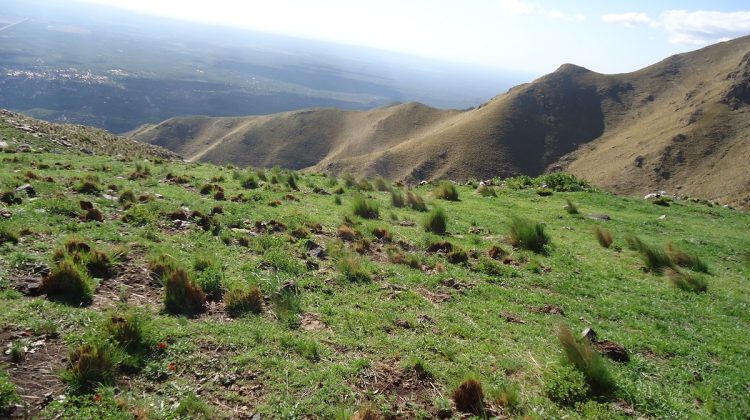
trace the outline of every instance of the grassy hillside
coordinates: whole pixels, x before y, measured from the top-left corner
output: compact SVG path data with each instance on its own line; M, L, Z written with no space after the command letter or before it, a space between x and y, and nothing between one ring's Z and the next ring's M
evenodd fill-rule
M278 170L257 171L163 159L132 159L83 154L41 152L43 135L30 153L0 153L0 243L0 295L4 374L0 376L0 404L17 415L107 418L250 417L257 413L271 418L402 418L461 417L461 410L484 416L547 418L687 417L746 418L750 413L747 385L748 360L750 215L691 202L646 201L590 190L585 183L565 176L496 180L493 187L445 183L406 188L378 179L366 180ZM590 342L577 336L589 326L598 334ZM5 138L23 136L8 126L2 129Z
M364 112L318 109L260 117L207 119L199 117L177 118L134 132L133 139L164 146L199 161L271 167L276 164L291 168L336 173L350 172L366 176L380 175L406 181L503 177L525 174L533 176L562 169L581 177L608 191L639 195L662 190L716 200L745 207L750 203L750 173L744 169L750 156L749 130L750 36L672 57L634 73L610 75L599 74L567 63L553 73L514 88L475 109L463 112L440 111L411 103Z

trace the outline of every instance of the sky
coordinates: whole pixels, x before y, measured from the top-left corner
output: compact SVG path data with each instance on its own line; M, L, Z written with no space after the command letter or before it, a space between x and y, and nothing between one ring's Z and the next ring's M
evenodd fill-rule
M602 73L618 73L636 70L674 54L693 50L709 44L750 34L750 1L596 0L564 1L538 0L285 0L241 1L219 0L75 0L79 2L105 4L147 14L346 44L359 45L470 64L542 74L553 71L563 63L574 63Z

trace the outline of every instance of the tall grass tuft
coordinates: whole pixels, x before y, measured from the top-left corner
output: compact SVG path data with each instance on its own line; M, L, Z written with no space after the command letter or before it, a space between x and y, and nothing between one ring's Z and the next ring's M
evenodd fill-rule
M572 202L570 200L566 200L566 204L564 208L568 214L573 214L571 215L579 214L579 210L577 206Z
M676 247L675 245L671 243L667 245L667 254L674 264L697 272L708 273L709 269L707 264L700 259L697 255L683 251Z
M197 284L191 280L187 272L182 269L178 268L167 275L164 280L165 293L164 300L165 308L169 313L176 314L193 315L203 311L206 298L205 294Z
M74 393L87 393L92 391L97 387L101 385L112 385L115 381L115 374L117 365L116 354L116 350L105 340L98 339L88 343L82 344L74 348L70 353L66 369L61 375L64 382L66 382Z
M610 248L613 242L613 237L610 231L601 227L594 227L594 233L596 238L600 245L605 248Z
M673 286L685 291L697 293L707 292L708 286L705 278L699 274L689 273L670 268L665 270L665 274Z
M426 231L435 233L443 236L446 232L447 226L447 218L445 212L440 208L434 208L426 217L424 223L424 227Z
M449 181L441 181L438 185L433 191L433 195L437 198L452 201L458 201L459 195L455 185Z
M342 252L337 261L337 267L339 271L346 280L350 282L366 282L371 280L371 275L364 265L360 257L356 254L348 252Z
M72 257L67 257L64 260L57 262L50 275L43 279L42 284L48 298L55 300L59 300L72 305L85 305L91 303L94 291L94 285L93 281L88 274L74 261Z
M255 314L260 314L262 311L263 296L260 290L256 285L251 287L235 287L230 289L224 296L225 307L231 316L236 317L250 313Z
M575 339L570 329L566 325L561 325L558 334L558 338L566 357L567 362L583 374L586 382L589 385L592 392L598 395L606 395L615 389L615 384L603 358L586 342Z
M515 217L511 220L510 229L510 241L513 246L524 248L542 254L545 250L545 246L551 241L549 236L545 231L544 224L517 217Z
M459 387L454 390L452 394L452 398L458 411L463 413L472 414L478 416L483 416L485 410L484 405L484 393L481 385L476 379L468 379L462 383Z
M411 191L406 191L406 202L408 206L417 211L423 212L427 211L427 207L423 198L417 194Z
M672 267L674 265L668 254L662 249L646 243L636 236L634 235L628 235L626 240L630 248L639 252L647 269L651 271L659 274L663 273L664 269Z
M391 205L395 208L402 208L405 206L405 202L403 193L398 189L394 188L390 190Z
M362 217L366 219L377 219L379 216L379 206L375 201L367 199L362 196L358 195L353 198L352 205L352 209L354 214L358 216Z

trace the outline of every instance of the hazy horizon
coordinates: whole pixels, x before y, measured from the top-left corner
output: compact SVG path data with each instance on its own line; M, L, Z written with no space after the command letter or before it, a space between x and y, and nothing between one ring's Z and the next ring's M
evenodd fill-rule
M209 3L193 0L135 0L124 3L114 0L67 0L79 3L92 3L111 6L151 15L350 45L370 47L424 57L540 75L550 72L563 63L574 63L602 73L619 73L633 71L658 61L665 57L750 33L750 6L739 1L694 1L630 2L626 5L604 4L591 0L560 4L552 1L488 0L458 5L450 2L419 0L406 3L389 0L376 2L325 0L313 3L290 0L271 2L241 2L216 0Z

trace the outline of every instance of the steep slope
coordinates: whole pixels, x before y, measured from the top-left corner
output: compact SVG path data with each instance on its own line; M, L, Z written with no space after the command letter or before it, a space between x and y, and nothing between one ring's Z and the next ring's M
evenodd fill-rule
M672 57L631 74L604 75L570 64L562 65L557 71L502 94L478 108L464 112L435 110L419 104L404 104L363 112L348 112L331 109L316 109L259 117L209 119L204 117L177 118L133 132L133 138L173 149L193 159L259 166L281 166L368 175L378 174L409 181L440 178L465 179L471 177L509 176L521 174L537 175L545 171L565 170L586 178L605 189L621 193L636 194L661 189L730 202L750 202L750 171L746 171L750 155L750 121L747 117L750 100L750 36Z

